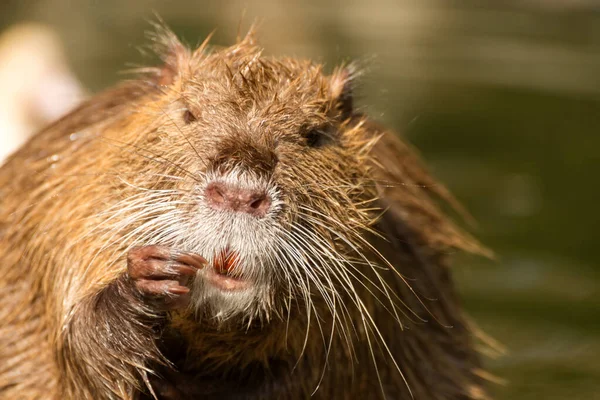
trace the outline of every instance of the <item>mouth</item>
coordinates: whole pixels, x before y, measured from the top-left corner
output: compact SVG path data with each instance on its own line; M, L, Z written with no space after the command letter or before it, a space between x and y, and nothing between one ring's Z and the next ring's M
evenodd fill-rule
M211 284L221 290L226 291L238 291L246 289L250 286L250 282L240 276L238 271L240 267L239 260L239 255L234 251L227 248L215 256L211 266L206 269L206 280Z

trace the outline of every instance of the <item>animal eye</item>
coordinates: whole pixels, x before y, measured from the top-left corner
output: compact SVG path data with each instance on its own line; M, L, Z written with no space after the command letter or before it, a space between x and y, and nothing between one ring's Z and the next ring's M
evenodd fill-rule
M306 141L306 145L310 147L317 147L321 146L323 142L324 134L321 130L317 129L308 129L303 135Z
M196 121L197 119L195 115L189 110L186 109L183 114L183 118L186 124L189 124Z

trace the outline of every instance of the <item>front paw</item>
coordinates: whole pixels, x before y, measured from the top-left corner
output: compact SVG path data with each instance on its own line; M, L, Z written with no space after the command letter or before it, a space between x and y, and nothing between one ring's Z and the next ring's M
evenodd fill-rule
M139 292L146 302L159 309L167 311L184 308L189 304L189 285L199 269L205 267L207 260L196 254L180 252L165 246L145 246L132 248L129 252L127 258L127 270L129 278L134 288Z

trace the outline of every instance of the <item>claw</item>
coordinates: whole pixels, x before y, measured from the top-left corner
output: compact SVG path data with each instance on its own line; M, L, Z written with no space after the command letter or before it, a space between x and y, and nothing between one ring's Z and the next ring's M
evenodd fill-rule
M128 274L137 290L151 303L161 308L172 309L185 307L189 301L190 288L188 286L199 269L204 267L207 262L203 257L190 253L182 253L165 246L148 246L132 248L128 255Z

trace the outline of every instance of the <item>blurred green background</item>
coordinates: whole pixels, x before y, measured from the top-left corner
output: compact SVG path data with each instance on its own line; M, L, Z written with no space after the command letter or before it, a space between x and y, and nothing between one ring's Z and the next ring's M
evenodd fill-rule
M196 44L216 27L213 43L227 45L234 41L241 17L246 28L256 16L262 19L261 38L268 53L309 57L326 63L330 68L341 61L356 60L366 69L359 90L359 106L408 137L421 151L436 176L446 183L479 221L476 234L499 255L496 262L467 257L456 262L455 273L467 309L485 331L507 347L507 355L486 361L492 372L506 379L508 384L492 388L498 399L600 399L600 245L598 241L600 193L600 2L589 0L514 0L510 1L394 0L225 1L92 0L75 2L71 0L3 0L0 10L0 30L20 21L41 21L55 28L63 42L70 65L86 87L96 91L124 78L120 71L148 61L138 52L155 11L189 44Z

